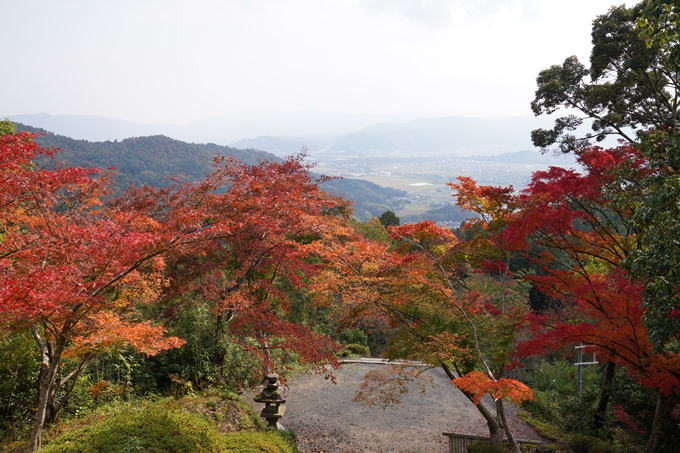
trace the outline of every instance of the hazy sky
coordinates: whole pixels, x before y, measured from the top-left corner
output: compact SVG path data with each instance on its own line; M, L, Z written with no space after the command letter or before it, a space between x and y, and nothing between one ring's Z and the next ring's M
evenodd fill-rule
M188 122L208 116L244 112L287 112L311 109L348 113L393 113L450 114L469 116L529 115L537 72L574 54L586 62L590 49L590 28L592 20L615 3L609 0L129 0L1 0L0 9L0 115L34 113L98 115L143 122Z

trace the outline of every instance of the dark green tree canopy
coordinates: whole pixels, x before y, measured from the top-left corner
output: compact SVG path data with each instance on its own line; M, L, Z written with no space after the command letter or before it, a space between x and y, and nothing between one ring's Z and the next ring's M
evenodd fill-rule
M592 46L589 70L574 56L569 57L560 65L554 65L540 72L537 78L537 90L531 106L535 115L551 114L561 109L566 109L568 114L556 119L553 129L537 129L532 132L532 142L544 152L553 149L564 153L578 152L594 142L599 142L610 136L614 135L633 143L639 141L639 134L649 129L675 128L680 118L678 110L678 93L680 86L678 66L669 58L668 40L648 38L657 30L650 25L647 36L638 24L646 18L644 2L629 9L623 6L613 7L605 14L597 17L593 23L592 34ZM578 135L574 131L587 120L591 120L591 131ZM656 2L666 4L671 2Z
M382 225L386 228L390 226L400 226L400 220L398 216L391 210L387 210L380 215L378 219Z
M645 7L642 17L637 22L638 26L641 30L641 35L650 43L658 44L663 56L667 59L667 63L676 67L680 67L680 2L677 0L646 0Z

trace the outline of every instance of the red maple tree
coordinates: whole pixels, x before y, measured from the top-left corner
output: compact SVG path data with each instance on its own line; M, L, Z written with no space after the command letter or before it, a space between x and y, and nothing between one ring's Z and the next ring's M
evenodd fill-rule
M53 152L39 148L28 133L0 135L0 229L0 307L3 325L14 328L29 327L39 347L42 365L40 376L39 397L30 446L31 452L41 447L41 432L45 419L59 411L55 399L59 389L78 375L89 362L102 342L137 347L148 354L181 345L181 339L164 336L164 329L134 318L134 307L129 303L115 302L108 291L125 281L127 276L160 254L158 238L148 226L148 219L137 214L131 215L102 205L101 199L108 192L106 175L96 170L78 168L40 169L32 162L39 156L51 156ZM60 370L62 359L71 345L79 349L79 365L61 377Z
M286 321L282 315L287 309L286 295L279 283L300 287L318 268L308 260L308 243L346 207L346 201L322 193L299 156L280 163L264 162L255 166L243 165L233 159L217 158L215 171L201 182L177 184L165 189L133 188L117 199L104 199L109 193L107 175L97 170L74 168L41 170L33 163L37 157L55 154L36 146L30 134L8 134L0 137L0 276L0 311L4 327L30 328L42 354L39 398L30 446L32 452L40 448L44 420L57 412L56 391L75 378L100 351L130 346L148 355L183 344L181 339L164 336L164 329L138 317L137 304L150 302L170 291L184 291L199 285L214 303L213 309L243 340L243 344L259 354L269 368L272 348L288 348L300 354L301 360L320 365L333 362L334 345L329 339L313 334L310 329ZM67 373L61 373L62 358L67 354L78 359L78 367ZM252 338L259 339L259 346L253 346Z
M646 161L636 149L625 146L614 149L590 148L578 157L584 172L555 167L534 174L530 186L517 197L517 209L504 234L506 238L519 239L518 248L526 250L528 257L542 270L540 274L527 276L545 295L575 307L568 318L548 323L545 317L533 317L536 326L534 339L519 345L516 353L521 356L584 342L602 360L608 364L603 391L594 423L596 429L602 426L615 368L620 365L639 383L658 392L657 410L647 450L653 449L654 439L663 419L670 412L669 397L680 390L680 356L670 351L659 351L654 349L643 321L645 311L642 305L643 283L630 277L625 268L625 260L637 246L635 226L630 220L635 206L627 202L626 193L637 190L637 181L625 176L648 172ZM540 247L540 254L529 253L531 245Z

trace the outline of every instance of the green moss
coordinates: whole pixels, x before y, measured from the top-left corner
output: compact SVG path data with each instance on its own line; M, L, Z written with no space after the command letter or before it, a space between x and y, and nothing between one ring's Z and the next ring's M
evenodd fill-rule
M92 452L109 453L143 451L155 453L171 452L222 452L222 435L213 424L200 414L185 411L165 401L158 403L147 402L140 405L115 406L112 413L102 415L101 419L76 429L67 429L42 450L47 453L87 453Z
M183 398L174 402L187 411L199 413L216 422L218 429L222 432L227 432L243 430L262 430L266 429L266 424L255 411L253 407L236 394L228 392L209 391L197 396Z
M226 435L225 448L224 452L237 453L295 453L297 450L292 447L284 438L274 431L268 431L266 432L239 432Z
M565 437L564 433L557 427L549 423L533 418L528 412L520 411L518 415L525 422L531 426L542 436L551 440L558 441L563 441Z
M211 453L297 453L293 437L274 430L256 431L262 425L252 412L241 410L242 400L238 399L235 404L227 405L211 399L197 397L178 400L166 399L155 402L147 401L141 403L112 405L91 416L59 427L54 438L42 451L49 453L112 453L144 451L154 453L182 453L186 452ZM240 425L252 431L223 433L224 423L215 423L215 414L220 414L218 418L226 417L230 411L238 413Z

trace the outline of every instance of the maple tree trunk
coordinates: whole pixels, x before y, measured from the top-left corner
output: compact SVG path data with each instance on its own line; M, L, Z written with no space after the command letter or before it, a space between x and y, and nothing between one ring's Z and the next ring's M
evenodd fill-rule
M490 439L491 444L497 446L502 447L503 441L503 431L501 426L498 421L488 409L480 402L476 407L485 419L487 423L489 429Z
M49 410L51 399L54 404L54 395L56 395L56 377L59 364L65 348L65 341L57 341L54 346L43 341L37 331L37 329L34 325L31 329L41 351L41 369L39 387L39 397L32 431L30 437L29 448L29 452L33 452L41 449L41 435Z
M48 424L56 420L57 412L56 401L56 397L58 386L55 378L54 381L49 385L46 407L44 422ZM57 369L58 372L58 366ZM56 372L55 375L56 378Z
M514 437L510 428L507 422L505 415L504 407L502 398L495 401L496 405L496 410L504 431L506 435L507 439L515 453L521 453L519 445Z
M481 402L480 403L475 405L475 406L480 413L486 420L489 431L490 439L490 443L496 446L502 447L503 441L503 430L501 425L498 420L488 408ZM463 391L466 397L472 402L472 395L468 394L469 393Z
M265 376L272 372L271 363L271 352L266 333L261 331L260 334L260 340L261 348L263 352L264 360L264 366Z
M496 446L502 446L503 438L503 433L501 425L491 411L481 402L479 404L475 404L475 406L480 413L484 418L486 420L489 431L491 443ZM448 366L442 364L442 368L447 375L451 380L455 379L456 377ZM462 390L461 391L474 405L472 395Z
M606 411L612 392L616 368L616 364L612 362L608 362L606 366L605 377L602 386L598 406L595 413L593 424L594 432L597 433L601 430L604 424Z
M663 434L663 424L671 409L671 398L662 394L661 392L658 392L657 399L657 403L649 439L642 453L653 453L656 449Z

